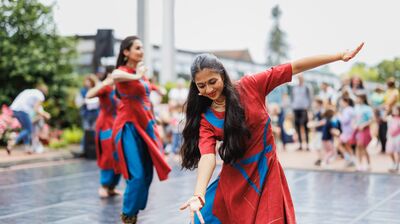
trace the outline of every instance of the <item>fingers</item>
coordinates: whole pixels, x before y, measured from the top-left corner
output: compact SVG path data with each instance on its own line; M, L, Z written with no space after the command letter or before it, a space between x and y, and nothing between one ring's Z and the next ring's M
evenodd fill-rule
M140 66L144 66L144 62L142 61L141 61L137 64L137 68L142 67Z
M195 221L194 216L194 212L192 211L190 212L191 220L191 224L195 224L195 222L194 219Z
M186 201L185 203L181 205L179 209L181 210L185 210L189 205L188 201L187 203Z
M196 211L196 213L198 217L201 224L204 224L205 222L203 217L200 211Z
M349 52L348 50L343 56L342 60L346 62L353 58L357 55L364 45L364 42L363 42L357 46L357 48Z
M353 52L350 57L352 58L353 57L357 54L358 54L358 53L362 48L364 46L364 42L362 42Z
M360 51L364 45L366 43L362 42L357 48L358 51Z
M138 72L140 75L144 75L146 72L147 74L148 68L144 66L142 67L139 69L138 68Z

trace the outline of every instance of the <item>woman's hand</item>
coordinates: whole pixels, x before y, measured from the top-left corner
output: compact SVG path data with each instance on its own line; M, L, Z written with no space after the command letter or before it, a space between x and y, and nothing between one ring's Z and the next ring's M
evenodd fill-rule
M341 53L341 60L346 62L355 57L362 48L364 46L364 42L362 42L357 48L351 51L347 50L347 51Z
M137 65L136 69L136 73L140 78L143 77L148 70L148 69L144 64L143 62L139 62Z
M112 73L111 76L113 79L114 83L118 82L122 82L138 80L141 79L144 74L147 70L144 66L139 66L136 68L140 71L136 70L136 74L132 74L128 72L119 69L115 69Z
M191 209L190 210L191 224L192 224L196 223L194 221L195 213L196 213L199 219L200 223L204 224L205 223L201 213L200 210L204 205L205 201L204 197L200 196L193 196L179 208L181 209L179 210L184 210L187 208Z

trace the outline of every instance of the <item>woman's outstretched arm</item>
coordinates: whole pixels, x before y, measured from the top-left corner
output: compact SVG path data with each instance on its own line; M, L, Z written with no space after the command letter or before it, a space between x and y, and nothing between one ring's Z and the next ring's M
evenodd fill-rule
M296 60L291 63L292 67L292 71L293 75L300 73L304 71L312 69L322 65L328 64L337 61L341 60L346 62L355 57L362 48L364 44L365 43L361 43L357 48L351 51L340 52L335 54L321 55L314 56L302 58L303 59Z
M104 86L111 85L113 84L113 78L110 76L108 76L105 80L101 82L98 80L97 79L96 85L87 92L85 98L90 98L97 97L99 92Z

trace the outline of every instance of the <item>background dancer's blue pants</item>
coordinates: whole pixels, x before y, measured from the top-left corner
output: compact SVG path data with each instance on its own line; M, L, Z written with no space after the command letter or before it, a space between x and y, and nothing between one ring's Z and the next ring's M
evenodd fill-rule
M128 167L129 178L126 182L126 188L124 193L122 213L128 216L134 216L138 214L139 210L143 210L146 206L148 198L149 189L153 176L153 166L151 158L147 150L147 146L136 130L133 124L129 123L124 126L121 140L123 148L126 163Z
M116 188L114 187L118 185L121 176L120 174L116 174L113 169L104 169L106 170L101 169L100 172L100 182L101 186L106 187L107 187L110 189Z

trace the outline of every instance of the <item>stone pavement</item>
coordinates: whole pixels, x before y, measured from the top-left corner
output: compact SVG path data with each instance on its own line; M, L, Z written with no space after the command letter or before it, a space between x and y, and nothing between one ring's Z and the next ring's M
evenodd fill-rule
M332 163L325 167L314 166L314 163L317 159L317 152L313 151L296 151L294 146L292 147L288 147L288 151L279 150L277 154L283 166L287 168L297 169L312 170L329 170L345 172L355 172L355 167L347 168L344 160L337 157ZM392 163L389 155L381 153L374 153L370 154L371 162L371 169L368 173L389 173L387 169L391 168Z
M18 147L14 148L9 156L4 148L0 148L0 170L9 168L13 166L28 164L45 162L52 161L66 160L76 158L78 154L72 153L76 151L81 147L78 145L71 145L65 148L57 150L55 149L46 149L45 152L38 154L26 154L22 147Z
M51 161L66 160L78 157L76 152L79 151L80 145L72 145L66 148L58 150L48 150L41 154L35 154L29 155L23 152L23 150L14 150L11 156L8 156L5 150L0 148L0 169L7 169L13 166L18 165ZM312 151L295 151L296 146L290 144L287 151L279 150L278 153L278 157L285 168L312 170L330 170L348 172L354 172L356 168L346 168L344 160L337 158L333 163L328 166L323 168L315 166L314 163L317 159L317 153ZM391 161L388 155L379 153L371 155L371 168L370 173L387 173L391 165Z
M97 223L119 223L119 214L121 207L121 197L117 197L107 200L99 199L97 195L99 173L95 162L80 159L46 163L40 166L19 168L0 171L0 223L8 224L21 223L39 224L44 223L66 224ZM385 174L349 173L329 171L319 171L284 169L290 187L295 207L298 224L334 224L343 223L360 224L379 223L391 224L400 223L400 176ZM138 224L175 224L188 223L190 214L178 210L179 206L192 195L196 176L196 172L181 171L175 160L170 159L173 169L169 179L164 182L159 182L156 177L151 185L149 201L146 210L140 213ZM119 187L122 191L124 187L123 182Z

